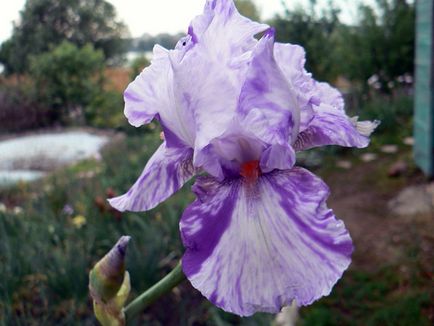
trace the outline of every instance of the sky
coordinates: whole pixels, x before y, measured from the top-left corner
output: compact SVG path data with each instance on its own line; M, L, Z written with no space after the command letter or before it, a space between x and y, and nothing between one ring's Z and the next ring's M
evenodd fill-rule
M202 12L205 0L107 0L116 7L119 18L125 22L129 29L131 36L136 37L140 36L146 33L153 35L164 32L171 33L185 32L191 19ZM2 42L10 37L12 30L12 22L18 19L19 15L19 11L24 7L25 0L0 0L0 42ZM282 0L254 0L260 11L262 19L266 19L271 17L276 13L283 11ZM350 1L340 2L336 3L344 3L343 13L341 17L346 22L353 20L356 14L356 4L359 1ZM308 3L308 0L284 0L287 4L289 8ZM328 0L318 0L319 5L325 6ZM363 0L371 2L374 0Z

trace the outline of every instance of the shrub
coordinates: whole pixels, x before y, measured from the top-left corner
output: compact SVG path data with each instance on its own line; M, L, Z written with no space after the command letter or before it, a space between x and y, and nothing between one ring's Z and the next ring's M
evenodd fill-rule
M51 123L52 119L48 108L37 101L36 93L34 87L28 83L23 83L15 85L7 85L3 83L0 87L0 133L15 132L27 129L33 129L47 126Z
M89 44L81 48L71 43L65 41L51 51L31 58L31 64L30 75L38 86L39 100L47 106L53 109L54 116L60 121L67 124L80 122L84 122L84 111L97 95L103 92L103 79L104 57L102 52L96 50Z

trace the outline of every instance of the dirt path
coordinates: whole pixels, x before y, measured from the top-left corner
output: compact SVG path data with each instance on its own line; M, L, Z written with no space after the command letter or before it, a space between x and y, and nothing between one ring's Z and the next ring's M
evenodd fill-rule
M398 216L392 213L387 204L403 189L411 185L420 185L428 182L415 167L410 165L406 173L400 177L394 178L387 177L387 172L391 165L398 159L407 159L411 164L411 152L405 152L394 156L382 155L377 161L366 163L359 162L352 168L348 170L335 170L330 173L323 173L324 179L331 188L331 194L328 204L334 210L337 216L345 222L353 238L355 246L352 268L362 269L370 271L385 265L404 264L409 251L414 250L418 252L418 259L423 272L429 277L433 277L434 269L434 212L408 216Z

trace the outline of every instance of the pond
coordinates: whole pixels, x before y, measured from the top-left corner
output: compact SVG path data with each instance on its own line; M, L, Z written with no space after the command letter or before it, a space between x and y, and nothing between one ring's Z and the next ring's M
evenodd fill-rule
M84 159L87 159L98 156L101 149L108 141L108 137L91 133L86 131L65 131L63 132L58 132L30 135L0 141L0 186L12 185L21 181L29 182L40 178L60 167L72 164Z

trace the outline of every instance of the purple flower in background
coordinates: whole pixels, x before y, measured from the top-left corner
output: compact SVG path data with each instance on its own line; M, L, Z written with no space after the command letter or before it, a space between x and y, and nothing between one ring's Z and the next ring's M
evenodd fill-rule
M325 203L329 193L328 187L317 177L305 169L295 166L296 152L318 146L331 145L366 147L377 122L359 121L346 115L341 94L326 83L318 83L304 70L305 52L299 45L274 43L274 31L267 26L251 21L238 13L232 0L208 0L203 14L192 21L186 37L181 39L173 51L155 45L153 62L125 90L125 114L132 125L140 126L157 118L164 129L165 140L147 164L141 176L125 195L111 199L110 203L119 210L144 211L154 207L170 196L198 172L207 174L197 177L193 189L198 198L185 210L180 223L181 234L186 251L182 261L183 271L194 287L218 307L241 316L249 316L257 311L276 312L294 300L300 305L306 305L329 293L350 263L353 247L349 233ZM254 35L265 32L260 40L255 40Z

